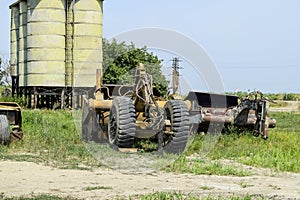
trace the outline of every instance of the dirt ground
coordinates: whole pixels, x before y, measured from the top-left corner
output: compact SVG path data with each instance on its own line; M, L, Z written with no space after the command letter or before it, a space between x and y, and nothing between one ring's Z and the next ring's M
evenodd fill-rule
M253 170L255 175L244 177L205 175L177 174L167 173L159 171L133 173L135 172L122 172L108 169L98 168L91 171L83 170L73 170L59 169L39 164L28 162L0 161L0 193L7 197L14 196L26 196L42 194L50 194L65 197L69 196L77 198L88 199L114 199L112 198L126 199L135 195L142 194L152 193L156 191L173 191L185 193L190 193L202 197L209 195L221 196L241 195L254 194L258 197L265 196L269 198L280 199L300 199L300 174L294 173L281 173L272 171L268 169L260 169L247 166L247 168Z

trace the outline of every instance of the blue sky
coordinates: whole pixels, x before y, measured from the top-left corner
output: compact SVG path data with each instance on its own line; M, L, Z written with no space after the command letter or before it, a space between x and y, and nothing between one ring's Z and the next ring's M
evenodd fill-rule
M222 78L225 91L234 91L238 89L245 91L259 89L265 92L300 92L300 11L300 1L296 0L225 0L191 0L187 1L157 0L105 0L104 5L104 37L110 38L124 32L136 29L153 27L175 31L188 37L204 49L215 64ZM15 1L9 0L2 0L1 13L0 53L8 55L9 49L9 14L8 5ZM183 60L183 79L189 84L192 89L202 91L208 90L201 79L193 77L191 67L187 61ZM174 55L153 50L165 60L164 64L170 66L170 59Z

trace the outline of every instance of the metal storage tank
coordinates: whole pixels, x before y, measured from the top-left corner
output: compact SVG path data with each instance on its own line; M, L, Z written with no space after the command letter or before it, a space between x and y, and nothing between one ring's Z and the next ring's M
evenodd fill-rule
M25 82L26 86L63 87L65 86L65 24L66 20L65 7L65 1L59 0L28 0L28 20L27 51L27 65Z
M76 101L80 101L74 96L79 96L95 85L96 68L102 68L102 28L103 0L19 0L10 6L11 12L11 60L13 83L13 94L26 97L29 108L32 104L36 107L53 106L55 102L60 102L61 107L69 107Z
M102 51L102 32L103 26L102 22L103 14L103 0L82 0L80 1L74 1L76 2L73 8L72 8L74 16L74 27L73 31L74 35L73 48L73 86L78 87L93 87L95 84L95 76L97 68L102 68L102 62L103 58Z
M18 64L17 71L19 78L19 85L22 86L26 86L26 79L27 59L27 2L25 1L21 1L19 4L19 31L18 46Z
M19 29L19 9L18 5L15 5L11 7L11 19L10 38L10 61L12 72L11 70L11 75L15 77L16 76L18 75L17 71L18 61L18 47Z

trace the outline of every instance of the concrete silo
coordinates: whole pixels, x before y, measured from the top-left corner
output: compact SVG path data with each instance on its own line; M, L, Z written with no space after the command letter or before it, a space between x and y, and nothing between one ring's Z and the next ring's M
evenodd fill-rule
M59 103L63 107L69 107L76 101L74 95L78 96L82 95L74 91L85 91L94 86L96 69L102 67L102 28L103 0L20 0L10 6L11 12L11 64L14 69L12 74L13 80L13 92L20 96L25 96L28 100L28 106L51 108Z
M16 81L18 82L17 78L18 74L18 53L19 28L19 23L20 25L19 18L19 7L17 6L11 6L11 19L10 38L10 56L11 72L12 80L15 81L15 83L11 84L13 85L12 91L13 90L14 93L16 93L16 87L15 89L16 84Z
M65 14L65 5L63 1L57 0L28 0L28 10L27 33L27 67L25 72L26 78L24 81L24 85L31 87L36 87L40 86L49 87L65 87L65 23L66 19Z

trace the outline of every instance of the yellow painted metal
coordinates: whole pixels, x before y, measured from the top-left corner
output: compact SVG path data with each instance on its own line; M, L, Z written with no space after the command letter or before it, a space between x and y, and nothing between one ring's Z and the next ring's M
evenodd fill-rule
M89 101L89 105L91 108L100 109L106 110L110 110L112 106L112 100L103 100L105 99L98 100L90 99Z
M190 100L186 100L183 102L185 102L189 111L191 110L192 106L192 102Z
M65 5L64 1L58 0L28 0L28 22L27 29L28 33L27 38L27 67L25 70L25 86L48 86L65 87L65 24L66 20L65 13Z
M11 75L13 76L17 76L18 74L18 68L17 70L18 62L18 47L19 29L19 9L18 5L16 6L12 6L11 9L11 19L10 38L10 57L11 71Z
M102 28L103 0L82 0L76 2L74 6L74 45L73 56L74 62L73 66L74 80L74 87L91 87L95 85L95 74L97 68L102 69Z
M164 107L167 101L156 101L159 107L162 108Z
M20 86L25 86L25 82L26 78L25 77L27 65L27 50L26 52L27 46L27 2L25 1L20 1L19 6L19 23L18 46L17 44L18 50L18 63L17 72L19 76L19 80Z

